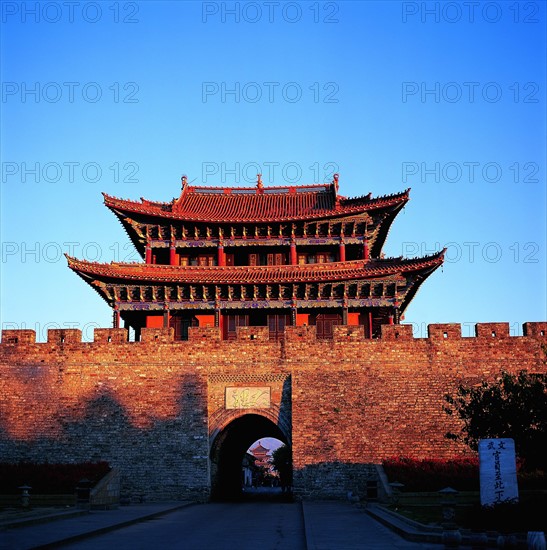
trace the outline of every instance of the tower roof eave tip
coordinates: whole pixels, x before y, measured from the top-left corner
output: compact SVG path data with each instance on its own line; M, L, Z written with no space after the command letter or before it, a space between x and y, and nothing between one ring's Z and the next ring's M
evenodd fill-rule
M103 191L101 193L103 197L103 204L109 208L113 207L112 206L112 202L115 197L112 196Z
M77 259L76 258L71 256L67 253L65 251L64 255L67 261L67 264L69 268L73 269L75 264L77 263Z

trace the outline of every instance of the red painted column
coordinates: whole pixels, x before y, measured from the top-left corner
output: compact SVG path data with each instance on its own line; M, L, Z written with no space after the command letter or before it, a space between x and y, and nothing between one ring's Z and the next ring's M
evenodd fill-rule
M295 242L291 242L290 245L290 264L293 265L297 265L297 259L296 246Z
M389 325L393 325L394 323L394 317L392 313L390 316L389 314Z
M147 241L145 255L145 263L147 264L151 264L152 262L152 253L151 248L150 241Z
M226 259L223 245L219 243L217 253L217 262L218 266L225 266L226 264Z
M341 262L345 262L346 260L346 256L345 245L344 241L341 241L339 247L339 261Z
M372 339L372 312L369 312L368 316L369 326L369 338Z
M365 260L368 260L369 258L369 252L368 239L365 237L364 243L363 256Z
M176 249L174 243L171 243L170 250L170 265L176 265Z

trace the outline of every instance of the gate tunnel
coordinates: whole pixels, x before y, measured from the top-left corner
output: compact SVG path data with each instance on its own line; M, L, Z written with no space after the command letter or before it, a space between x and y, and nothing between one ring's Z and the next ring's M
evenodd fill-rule
M275 438L290 446L290 442L279 426L268 418L259 414L246 414L233 420L221 431L217 434L212 443L210 456L211 460L211 499L216 500L237 500L243 497L241 479L243 459L248 448L256 441L262 438L271 437Z

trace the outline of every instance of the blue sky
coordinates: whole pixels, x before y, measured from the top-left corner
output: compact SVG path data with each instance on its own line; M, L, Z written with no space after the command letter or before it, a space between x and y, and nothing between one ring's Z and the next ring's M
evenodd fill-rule
M386 255L420 256L448 246L446 266L429 277L406 312L405 322L414 323L416 336L425 336L427 322L460 322L467 337L475 322L510 322L512 334L521 334L520 323L547 319L546 278L546 34L544 2L481 2L476 5L452 2L157 2L45 3L25 2L3 2L1 30L1 244L1 322L3 328L35 328L43 341L48 328L75 326L90 340L94 326L110 326L112 312L99 296L66 267L63 251L88 260L137 260L118 221L102 204L101 191L124 198L168 200L179 194L182 173L197 185L249 185L260 165L265 184L320 183L338 171L343 195L390 194L411 187L411 200L392 226L385 248Z

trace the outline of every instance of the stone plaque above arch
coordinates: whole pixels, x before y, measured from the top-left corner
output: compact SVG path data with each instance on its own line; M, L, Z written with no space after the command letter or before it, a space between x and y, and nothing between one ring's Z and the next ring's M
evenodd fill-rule
M226 387L225 398L225 409L270 408L271 402L271 388L268 386L260 387L243 386L239 387Z

